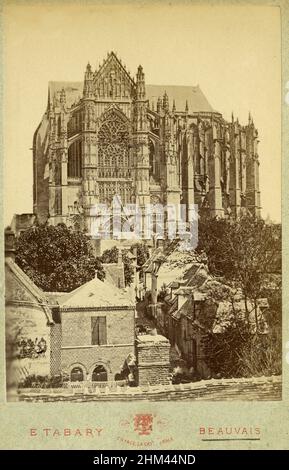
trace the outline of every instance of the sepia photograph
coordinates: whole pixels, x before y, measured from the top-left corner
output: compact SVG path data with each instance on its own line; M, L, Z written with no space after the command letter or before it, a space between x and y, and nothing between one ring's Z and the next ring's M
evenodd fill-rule
M2 4L3 136L3 256L5 289L5 366L6 402L29 408L32 403L51 404L61 402L75 405L113 403L118 407L135 403L135 412L120 424L141 438L166 428L166 419L157 422L149 404L173 402L175 411L180 403L209 402L280 402L282 398L282 234L281 211L281 28L279 8L268 4L167 2L8 2ZM243 438L259 440L259 423L244 425Z

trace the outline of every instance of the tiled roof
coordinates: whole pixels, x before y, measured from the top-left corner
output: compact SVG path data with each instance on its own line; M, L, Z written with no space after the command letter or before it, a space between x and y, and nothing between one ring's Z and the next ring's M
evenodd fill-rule
M164 93L166 92L168 96L170 109L171 109L173 104L173 99L175 102L176 111L185 111L187 101L188 105L188 113L199 112L214 112L214 110L203 93L199 86L182 86L174 85L176 86L168 85L167 86L161 85L146 85L146 95L150 102L154 104L156 108L158 97L163 97Z
M63 298L59 300L60 307L65 309L70 308L87 308L124 307L124 306L131 307L135 307L128 292L124 289L119 289L106 280L102 281L97 278L95 278L76 289Z
M186 277L188 281L186 285L188 287L201 287L209 277L208 272L205 266L201 264L199 264L195 270L196 266L197 265L192 266L193 270L190 277L187 272Z
M150 103L154 103L156 110L156 104L159 97L162 98L165 92L167 93L169 100L170 110L175 100L176 110L177 111L185 112L186 102L188 102L188 113L199 112L215 112L200 88L199 85L195 86L161 85L146 85L146 96ZM51 100L64 88L66 95L66 102L69 107L78 101L82 97L83 89L83 82L49 81L49 95Z

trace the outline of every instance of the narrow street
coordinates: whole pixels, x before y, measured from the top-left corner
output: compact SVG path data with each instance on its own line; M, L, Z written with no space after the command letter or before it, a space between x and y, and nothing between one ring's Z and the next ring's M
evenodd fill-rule
M146 304L144 300L139 302L138 302L136 306L137 312L136 327L142 327L148 331L156 330L159 335L159 332L155 322L153 318L148 318L145 313L146 308ZM171 371L177 367L186 368L186 360L182 359L180 355L174 346L171 346L170 351L170 366Z

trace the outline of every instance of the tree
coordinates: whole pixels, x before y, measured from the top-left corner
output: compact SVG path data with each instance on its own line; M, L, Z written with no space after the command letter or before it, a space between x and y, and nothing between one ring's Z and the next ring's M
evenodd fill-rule
M149 250L148 246L142 243L135 243L135 244L131 246L130 250L133 254L134 250L135 249L136 249L137 263L138 266L143 266L149 257Z
M215 275L220 276L228 283L241 288L245 298L246 303L248 299L252 299L255 303L256 319L257 323L257 300L260 296L266 280L274 272L278 269L281 250L281 232L280 225L276 224L266 224L264 220L254 217L249 214L244 214L234 221L226 219L212 219L204 218L199 223L199 241L197 251L205 251L208 258L208 266L211 273Z
M225 283L234 288L241 288L245 301L246 316L245 321L235 314L234 303L232 303L232 314L235 315L231 324L223 334L210 334L207 346L207 354L212 374L227 377L233 377L281 374L281 353L282 349L281 334L281 291L280 287L281 273L281 228L280 224L265 223L262 219L253 217L246 213L236 220L202 218L199 223L199 242L197 251L206 253L208 261L208 266L211 273L222 278ZM268 334L262 334L262 325L258 325L258 301L259 297L268 297L270 307L266 315L266 320L270 328ZM255 314L256 330L253 335L248 320L251 306Z
M248 326L238 319L234 326L232 325L222 334L209 334L207 339L206 352L212 376L220 376L225 378L236 377L243 377L280 375L282 372L282 352L281 327L276 328L273 326L270 333L265 335L257 334L253 335L249 330Z
M36 285L45 291L59 291L68 292L75 289L85 283L94 278L97 270L97 277L102 280L105 276L102 264L99 259L94 256L92 247L87 237L81 232L76 232L69 228L64 224L58 224L57 226L41 225L35 226L22 233L18 239L16 245L16 254L15 261L32 280Z
M129 285L131 284L133 280L134 270L131 259L129 258L128 254L128 250L122 250L122 260L124 264L124 273L125 285ZM118 261L119 250L118 250L117 246L114 246L113 248L105 250L102 255L101 258L101 262L104 263L117 263Z

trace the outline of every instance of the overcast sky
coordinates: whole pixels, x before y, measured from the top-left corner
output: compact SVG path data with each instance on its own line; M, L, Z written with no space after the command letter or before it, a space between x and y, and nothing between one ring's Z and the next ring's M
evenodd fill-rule
M269 214L273 220L279 221L281 217L281 91L280 86L281 74L279 9L275 7L228 7L137 5L116 5L112 6L65 4L30 4L9 6L4 9L3 30L4 55L3 60L4 82L4 179L5 208L4 223L9 224L14 213L32 212L32 137L46 108L48 80L82 81L86 64L89 60L93 68L106 57L108 51L114 50L134 76L139 64L143 65L147 84L195 85L199 84L211 105L227 119L231 119L231 111L244 125L247 121L249 109L259 132L259 138L261 201L265 218Z

